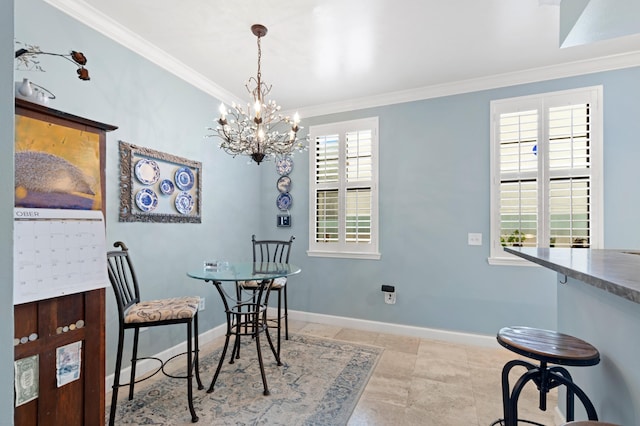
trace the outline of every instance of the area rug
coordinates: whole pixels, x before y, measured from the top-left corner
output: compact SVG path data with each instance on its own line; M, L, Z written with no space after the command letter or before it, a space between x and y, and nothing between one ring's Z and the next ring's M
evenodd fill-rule
M212 394L206 393L220 356L222 347L201 358L200 365L201 378L206 389L198 391L194 384L194 404L200 425L346 425L382 352L382 348L295 334L287 341L283 340L281 352L283 366L277 366L273 356L266 344L262 346L262 350L270 395L264 396L254 341L246 337L241 346L241 357L233 364L228 364L229 350ZM119 402L115 421L116 425L192 425L186 398L186 384L184 380L164 378L146 387L138 386L133 400ZM128 392L126 388L121 388L122 393Z

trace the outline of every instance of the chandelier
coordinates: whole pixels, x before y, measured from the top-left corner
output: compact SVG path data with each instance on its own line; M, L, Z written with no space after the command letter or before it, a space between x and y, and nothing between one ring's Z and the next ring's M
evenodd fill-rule
M232 156L243 155L248 156L259 165L267 156L282 157L289 155L295 150L301 151L306 148L302 141L297 138L297 133L301 128L299 124L300 119L297 113L291 118L280 113L281 107L273 100L266 100L266 96L270 93L272 86L267 84L262 80L261 69L261 38L267 34L267 28L259 24L251 25L251 32L257 37L258 56L257 77L250 77L245 86L251 97L251 102L245 107L233 103L228 110L223 102L220 106L220 117L217 121L218 125L215 129L207 128L217 133L207 136L218 136L221 140L219 147Z

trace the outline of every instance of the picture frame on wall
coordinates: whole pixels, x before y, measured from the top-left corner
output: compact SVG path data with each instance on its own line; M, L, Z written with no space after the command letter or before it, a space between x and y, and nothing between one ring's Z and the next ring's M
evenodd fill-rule
M201 184L202 166L200 162L191 160L148 148L134 145L123 141L119 141L120 169L120 197L119 222L197 223L201 223Z

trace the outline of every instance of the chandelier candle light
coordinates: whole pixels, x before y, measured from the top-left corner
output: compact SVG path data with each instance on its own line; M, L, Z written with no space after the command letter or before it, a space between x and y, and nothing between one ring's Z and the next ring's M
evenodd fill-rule
M261 70L261 38L267 34L267 28L259 24L251 25L251 32L257 37L258 55L258 65L256 77L251 77L245 85L252 98L252 103L248 103L246 110L241 106L233 103L228 110L223 102L220 106L220 117L217 121L218 127L207 129L218 132L210 136L218 136L221 140L219 147L232 156L241 155L249 156L259 165L268 156L276 157L289 155L295 150L303 151L306 147L297 137L297 133L301 128L299 124L300 119L297 113L291 118L279 113L281 107L273 100L265 100L266 96L270 93L272 86L262 81Z

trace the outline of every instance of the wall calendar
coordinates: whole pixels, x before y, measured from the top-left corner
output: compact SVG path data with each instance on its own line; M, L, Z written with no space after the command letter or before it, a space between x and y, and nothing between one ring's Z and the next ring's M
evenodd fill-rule
M108 280L107 273L105 232L104 219L101 211L91 210L78 210L14 208L14 305L107 287Z

